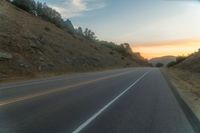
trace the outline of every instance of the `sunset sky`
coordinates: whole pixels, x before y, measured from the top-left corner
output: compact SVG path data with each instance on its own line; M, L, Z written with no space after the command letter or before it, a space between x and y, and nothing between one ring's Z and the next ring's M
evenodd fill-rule
M60 12L65 19L68 18L72 21L75 26L87 27L93 30L97 34L98 38L103 40L112 41L118 43L129 42L132 46L134 51L141 52L141 54L147 58L157 57L164 55L186 55L189 53L196 51L200 48L200 1L196 0L55 0L38 0L42 2L46 2L50 6Z
M154 57L166 56L167 55L182 56L186 56L194 52L198 51L198 50L200 47L200 38L199 40L191 39L186 39L188 40L183 40L167 41L155 42L140 44L132 46L133 51L138 51L142 53L142 55L148 59L150 59Z

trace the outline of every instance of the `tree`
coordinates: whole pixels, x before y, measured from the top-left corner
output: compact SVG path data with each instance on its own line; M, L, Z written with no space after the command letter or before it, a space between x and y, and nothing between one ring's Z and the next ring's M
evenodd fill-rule
M54 24L58 27L69 33L73 34L75 30L73 26L73 25L70 20L67 19L66 21L63 20L61 15L60 14L60 13L48 6L47 5L46 3L37 2L36 4L34 0L13 0L12 3L13 4L22 9L30 13L35 15L36 16L40 17L45 20Z
M133 54L130 44L126 43L124 43L120 45L125 49L126 53L130 55Z
M37 2L36 7L36 11L37 15L36 13L37 16L42 16L44 14L43 5L41 2Z
M45 20L55 24L56 26L60 28L64 28L65 26L64 27L64 22L60 14L61 13L59 13L55 10L49 7L48 7L46 3L42 4L41 2L37 2L36 7L36 15L40 17Z
M78 27L77 32L79 35L83 36L84 35L83 32L82 27Z
M68 18L64 23L65 28L67 28L70 32L74 33L75 31L74 27L72 23Z
M13 0L12 3L18 7L32 14L35 14L36 8L36 4L34 0Z
M47 5L46 3L37 2L36 4L34 0L13 0L12 3L18 7L30 13L35 15L36 16L40 17L45 20L54 24L58 27L71 34L77 33L82 36L83 36L87 39L91 41L96 41L96 37L94 32L87 28L86 28L84 32L83 31L81 27L78 28L78 30L75 30L73 25L69 19L68 19L65 21L63 20L61 15L60 14L60 13L48 6Z
M84 32L84 35L86 39L94 41L95 39L96 41L96 37L94 32L87 28L86 28Z

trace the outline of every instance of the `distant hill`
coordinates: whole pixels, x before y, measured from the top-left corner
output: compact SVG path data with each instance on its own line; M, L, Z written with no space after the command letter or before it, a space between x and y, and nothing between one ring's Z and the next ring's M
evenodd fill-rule
M173 61L176 61L176 57L174 56L162 56L164 57L159 57L150 59L149 62L150 64L151 62L154 66L158 63L163 63L165 66L169 63Z
M29 13L9 3L4 0L0 0L0 80L3 78L28 77L33 77L41 74L48 73L58 73L99 70L100 69L116 68L138 66L143 66L147 65L147 61L138 54L132 53L127 53L125 48L123 47L112 44L102 45L107 42L101 42L101 43L89 40L88 40L81 35L74 34L63 30L55 25ZM75 29L70 21L68 19L65 23L69 28L71 30Z
M191 71L198 72L200 72L200 48L199 51L194 53L188 57L186 57L188 58L174 67L184 69Z

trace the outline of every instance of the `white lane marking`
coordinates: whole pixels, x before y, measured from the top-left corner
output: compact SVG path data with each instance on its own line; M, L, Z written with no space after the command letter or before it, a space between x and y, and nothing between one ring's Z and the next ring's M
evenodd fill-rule
M129 90L134 86L142 79L149 73L151 72L149 71L147 72L146 72L132 84L126 89L111 101L107 104L101 109L93 115L87 120L83 123L77 128L71 133L79 133L88 125L96 118L104 111L116 101Z

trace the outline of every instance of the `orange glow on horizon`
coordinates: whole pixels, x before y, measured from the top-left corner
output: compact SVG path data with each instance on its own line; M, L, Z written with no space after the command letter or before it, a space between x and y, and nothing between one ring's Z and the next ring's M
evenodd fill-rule
M142 56L148 59L154 58L157 57L172 55L172 56L187 55L188 55L196 51L200 48L200 38L199 40L191 39L187 39L189 40L185 40L167 41L159 42L136 45L132 45L132 48L134 52L140 52Z

